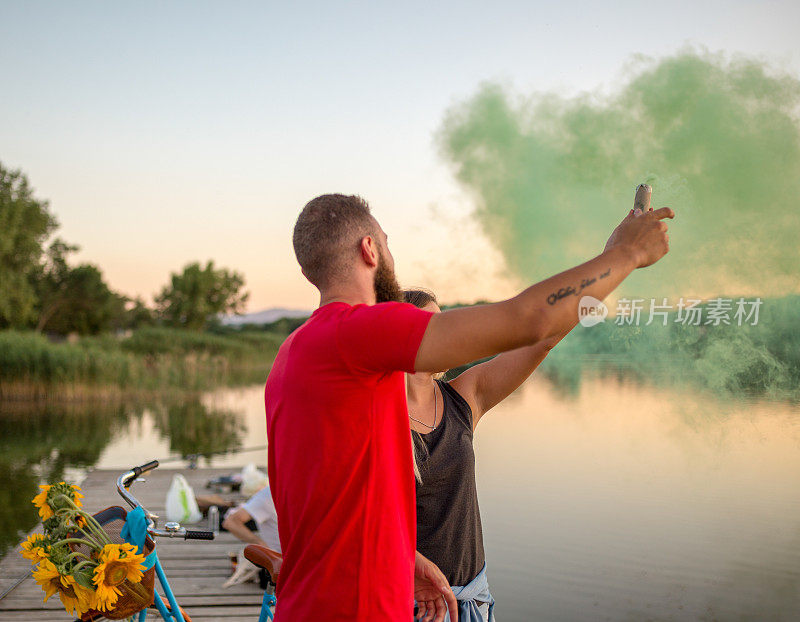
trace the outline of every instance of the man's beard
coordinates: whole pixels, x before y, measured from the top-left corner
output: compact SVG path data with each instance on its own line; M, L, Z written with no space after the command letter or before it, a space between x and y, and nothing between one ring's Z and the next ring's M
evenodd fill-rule
M377 303L388 302L392 301L397 302L403 302L403 293L396 279L394 272L388 265L384 258L383 252L380 250L378 265L375 273L374 282L374 287Z

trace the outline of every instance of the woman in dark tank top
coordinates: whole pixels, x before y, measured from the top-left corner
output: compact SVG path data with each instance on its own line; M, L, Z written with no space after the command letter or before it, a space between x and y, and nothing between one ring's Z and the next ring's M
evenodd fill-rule
M428 373L407 374L407 396L414 451L417 501L417 550L438 566L454 589L459 605L459 620L469 622L490 622L493 618L493 602L486 579L482 527L475 483L475 457L472 444L474 430L483 415L519 387L544 359L550 350L564 335L534 345L503 353L488 361L470 368L449 382L445 382ZM404 292L405 301L428 311L440 312L435 296L425 290L408 290Z

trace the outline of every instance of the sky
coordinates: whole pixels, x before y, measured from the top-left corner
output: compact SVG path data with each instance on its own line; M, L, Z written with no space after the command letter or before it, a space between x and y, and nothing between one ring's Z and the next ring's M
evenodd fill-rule
M470 97L486 81L500 82L522 95L542 91L573 95L588 91L613 92L625 79L625 69L637 54L659 58L689 46L760 58L800 76L800 5L796 2L451 2L292 2L49 2L0 0L0 163L25 171L39 198L46 199L61 225L58 235L82 247L74 260L99 264L112 288L129 296L152 297L185 263L210 260L244 274L250 292L249 311L278 306L311 309L318 304L317 292L301 275L291 248L291 229L305 202L327 191L359 194L367 199L388 236L401 285L432 287L444 302L502 298L522 287L472 219L473 199L457 184L436 139L447 110Z

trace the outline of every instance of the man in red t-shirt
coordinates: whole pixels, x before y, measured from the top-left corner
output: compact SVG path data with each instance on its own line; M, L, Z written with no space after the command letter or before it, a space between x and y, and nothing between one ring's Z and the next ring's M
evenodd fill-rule
M386 236L363 200L355 196L323 195L306 204L294 229L294 249L305 277L320 290L320 308L282 344L267 380L265 392L270 485L277 512L283 560L278 587L277 622L365 620L369 622L410 620L414 598L439 622L449 607L452 622L457 620L456 602L444 577L433 564L415 552L416 528L413 467L403 372L438 371L542 340L569 330L577 319L579 295L603 299L634 269L652 264L668 251L665 219L675 216L668 207L641 215L630 213L613 232L603 253L583 264L532 286L508 301L432 314L402 303Z

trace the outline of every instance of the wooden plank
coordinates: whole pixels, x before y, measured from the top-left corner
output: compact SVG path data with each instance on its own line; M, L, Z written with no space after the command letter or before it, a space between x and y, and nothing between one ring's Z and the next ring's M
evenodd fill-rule
M188 612L193 621L202 620L220 620L241 619L246 619L250 622L257 622L260 608L252 607L222 607L220 608L207 608L192 612Z
M189 596L200 594L209 595L246 595L261 592L256 583L243 583L226 588L222 587L222 578L217 576L206 577L198 573L184 577L171 576L167 568L167 578L174 593ZM37 599L41 602L43 593L37 584L32 579L28 579L11 593L16 597L11 600L10 595L0 602L0 608L8 607L13 608L11 605L16 599L25 597Z
M203 609L199 611L187 611L194 622L257 622L259 614L260 607L239 607L231 609L224 609L217 611L210 609ZM2 622L54 622L54 616L53 611L32 611L13 611L3 612ZM154 610L148 610L146 620L161 620L161 616ZM69 620L65 612L62 617L55 619Z
M183 596L180 602L181 606L188 608L195 606L245 606L260 605L262 601L262 592L253 590L250 594L197 595ZM23 609L61 609L62 607L57 597L51 598L46 604L42 605L43 597L22 597L15 600L15 608L0 605L0 611L9 611Z
M38 622L43 621L52 621L54 617L53 613L45 610L29 610L25 611L4 611L2 615L2 619L4 622L21 621ZM64 613L64 619L66 619L66 613Z

